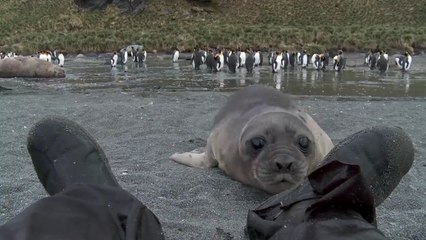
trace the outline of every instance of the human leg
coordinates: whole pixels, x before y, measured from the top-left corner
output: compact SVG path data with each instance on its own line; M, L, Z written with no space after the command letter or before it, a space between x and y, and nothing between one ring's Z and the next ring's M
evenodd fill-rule
M375 216L375 206L379 205L393 190L412 165L414 158L414 152L413 145L410 139L400 128L392 127L375 127L358 132L339 143L325 158L320 167L308 176L304 183L295 189L274 195L254 210L249 212L247 223L247 227L250 239L361 239L387 239L376 227Z
M121 188L110 170L108 161L103 152L94 139L82 128L72 121L56 117L49 117L38 122L31 130L28 139L28 149L38 176L45 189L51 196L40 200L30 206L21 213L0 227L0 239L121 239L164 239L161 225L155 215L137 199Z

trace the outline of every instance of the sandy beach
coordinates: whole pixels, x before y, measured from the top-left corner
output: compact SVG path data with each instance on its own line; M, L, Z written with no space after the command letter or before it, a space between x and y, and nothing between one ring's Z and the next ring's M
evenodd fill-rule
M204 170L191 168L172 162L168 157L175 152L187 151L204 145L216 113L231 93L217 92L136 92L111 89L109 90L32 92L16 94L12 91L0 91L0 224L5 223L37 200L47 196L34 171L26 146L26 136L32 125L46 115L60 115L75 121L88 130L99 142L109 159L112 169L122 186L148 206L160 219L167 239L179 240L200 239L226 239L217 234L223 231L234 239L246 239L244 230L248 210L254 208L270 195L232 180L219 169ZM426 121L426 99L404 98L369 98L309 97L298 97L298 103L308 111L336 143L350 134L367 127L377 125L399 125L411 136L416 148L414 165L391 196L377 209L378 227L391 239L426 239L426 180L425 176L426 166L425 158L426 140L424 129Z

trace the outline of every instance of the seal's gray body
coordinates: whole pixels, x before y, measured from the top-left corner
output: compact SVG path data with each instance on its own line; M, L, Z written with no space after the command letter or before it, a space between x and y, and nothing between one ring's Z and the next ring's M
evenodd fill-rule
M226 172L231 178L271 193L277 193L297 186L321 161L326 154L332 149L333 145L329 137L308 114L294 104L290 97L274 89L260 86L250 86L232 96L228 102L215 117L213 129L207 141L206 152L200 153L192 152L172 155L171 159L188 166L204 168L217 166ZM302 149L298 144L310 142L308 149ZM261 149L252 147L261 144Z
M45 61L34 57L29 57L19 56L12 58L7 58L0 60L0 78L22 77L26 77L33 78L33 77L40 78L60 78L65 77L65 73L64 69L50 62Z

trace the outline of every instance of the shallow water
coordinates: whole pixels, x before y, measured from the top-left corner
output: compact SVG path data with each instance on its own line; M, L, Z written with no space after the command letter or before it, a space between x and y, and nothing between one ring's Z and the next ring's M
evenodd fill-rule
M67 77L63 79L24 79L20 78L6 79L0 79L0 86L12 89L14 93L44 90L84 91L88 89L120 88L125 91L161 89L167 91L232 91L244 86L252 84L260 84L273 86L283 91L298 95L349 96L396 97L426 97L426 55L414 56L411 69L407 72L401 72L392 63L390 69L382 75L378 70L371 70L363 65L363 54L347 54L347 67L343 72L327 71L317 71L309 67L305 70L298 67L294 69L283 70L279 73L273 74L270 66L264 65L256 68L252 74L248 74L245 69L241 69L236 73L229 73L226 67L223 72L215 73L209 73L204 65L200 71L193 70L188 60L181 59L178 63L172 63L169 55L148 55L146 64L137 65L131 62L124 66L118 66L113 69L107 64L109 57L105 55L78 58L70 57L66 59L65 68Z

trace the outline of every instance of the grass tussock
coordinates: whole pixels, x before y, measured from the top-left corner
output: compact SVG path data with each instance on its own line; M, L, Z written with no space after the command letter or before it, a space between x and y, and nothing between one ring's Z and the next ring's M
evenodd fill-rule
M338 2L330 0L311 1L227 0L214 0L212 4L204 4L197 7L197 11L193 10L193 1L178 0L174 1L158 0L148 0L147 8L139 14L129 14L114 6L110 6L105 9L91 12L80 10L73 4L73 0L58 1L54 0L4 0L0 6L0 49L6 51L12 50L26 54L45 49L61 48L70 53L85 52L104 52L117 50L129 44L143 44L149 50L167 51L177 47L184 51L190 51L197 46L223 46L235 48L239 47L268 48L296 50L303 47L313 52L342 48L348 51L364 51L371 48L378 48L390 50L415 49L426 49L426 8L420 0L407 1L385 0L343 0Z

